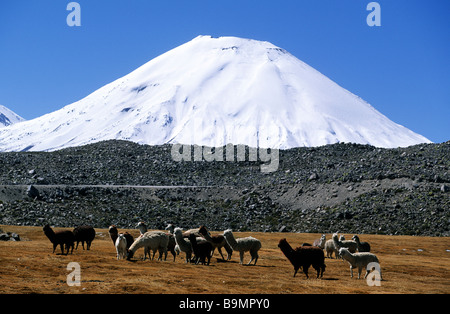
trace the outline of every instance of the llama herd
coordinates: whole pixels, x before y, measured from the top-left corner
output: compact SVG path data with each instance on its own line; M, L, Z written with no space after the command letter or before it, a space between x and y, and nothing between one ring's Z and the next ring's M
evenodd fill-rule
M326 266L324 262L325 258L324 249L328 258L332 258L333 252L336 258L341 258L350 264L350 274L353 279L353 269L358 268L358 278L359 280L363 269L367 270L364 277L365 280L372 269L371 264L376 262L379 267L379 261L375 254L370 253L370 244L366 242L361 242L358 235L354 235L351 240L346 240L342 234L338 239L338 234L334 233L331 240L326 240L326 235L322 235L320 239L315 240L313 244L303 243L301 247L297 247L295 250L287 243L286 239L281 239L278 246L286 257L294 267L294 278L300 267L302 269L308 279L308 270L311 265L317 272L317 278L322 277L324 271ZM381 270L379 274L381 281Z
M231 229L226 230L221 234L211 235L205 226L185 231L170 224L165 229L169 232L157 231L148 231L145 222L139 222L136 227L140 231L140 235L135 239L129 232L119 232L115 225L110 226L108 231L115 248L118 259L132 259L138 249L143 248L144 252L144 259L154 260L156 253L159 253L158 260L166 260L169 251L172 255L174 262L178 254L184 254L186 263L209 265L216 248L224 261L223 248L227 253L226 261L231 259L233 251L239 252L240 265L244 263L244 253L249 252L251 258L247 265L256 265L259 256L258 252L262 246L261 241L253 237L235 238ZM372 270L367 267L376 262L379 267L379 260L374 254L370 253L370 244L366 242L361 242L358 235L354 235L351 240L345 240L343 235L339 237L336 232L331 239L326 240L326 234L312 243L303 243L300 247L292 248L286 239L279 240L278 247L294 268L294 277L301 268L308 279L308 271L311 266L317 271L317 278L322 277L326 267L325 262L325 256L331 259L334 252L335 258L341 258L350 264L350 274L353 279L353 269L358 269L358 280L361 276L362 270L366 269L365 279ZM90 226L80 226L71 231L67 230L54 232L50 226L46 225L43 229L45 234L53 245L53 254L59 244L62 254L72 254L74 249L81 242L84 251L84 241L88 251L95 236L95 229Z

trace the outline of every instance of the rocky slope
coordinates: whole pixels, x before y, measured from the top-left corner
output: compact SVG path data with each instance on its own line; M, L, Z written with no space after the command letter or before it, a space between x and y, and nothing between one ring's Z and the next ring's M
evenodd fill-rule
M278 171L267 174L260 172L260 162L206 162L172 161L171 145L149 146L123 141L107 141L94 144L47 153L40 152L0 153L0 224L41 225L48 223L58 226L72 227L77 224L88 223L98 227L108 227L111 223L123 227L133 227L142 219L152 228L163 229L168 222L187 228L205 224L212 230L226 229L264 231L368 233L449 236L450 214L450 160L450 142L439 144L423 144L406 148L382 149L366 145L338 144L312 148L298 148L281 151Z

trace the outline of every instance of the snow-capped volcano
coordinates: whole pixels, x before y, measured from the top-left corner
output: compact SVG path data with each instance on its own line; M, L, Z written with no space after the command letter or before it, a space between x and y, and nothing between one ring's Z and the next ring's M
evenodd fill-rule
M284 50L267 42L231 37L213 38L209 36L200 36L150 61L129 74L99 89L83 99L52 113L0 130L0 151L14 151L29 150L38 151L53 150L111 139L122 139L144 144L157 145L167 143L194 144L212 146L222 146L228 143L249 145L255 147L287 148L303 146L317 146L339 142L370 144L379 147L398 147L431 141L391 121L363 100L343 88Z
M4 106L0 105L0 128L24 121L25 119L21 117L9 109Z

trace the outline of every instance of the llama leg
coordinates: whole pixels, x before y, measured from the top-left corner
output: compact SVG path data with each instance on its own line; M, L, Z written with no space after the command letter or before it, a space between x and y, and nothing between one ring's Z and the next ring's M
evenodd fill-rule
M157 260L160 261L162 261L162 257L163 253L162 254L162 249L158 249L158 251L159 255Z
M369 268L368 270L367 268L365 275L364 274L364 279L366 279L370 272Z
M230 250L226 249L227 253L227 259L225 260L230 260L231 258L231 254L232 252Z
M358 279L360 279L360 276L362 271L362 267L360 266L358 266Z
M258 255L257 252L251 252L251 259L247 265L250 265L253 260L255 261L254 264L255 266L258 259Z
M145 262L147 255L147 249L148 248L144 247L144 259L143 259Z
M309 266L304 265L303 267L303 271L307 278L308 279L309 278L308 273Z
M243 264L244 252L245 251L240 251L240 264Z
M219 254L220 254L223 260L225 260L224 256L223 255L220 247L218 247ZM214 251L215 247L214 249L213 247L213 253Z
M316 279L318 279L320 275L320 273L321 267L319 265L315 265L314 268L316 270L317 274Z
M353 266L350 266L351 279L352 277L353 279Z

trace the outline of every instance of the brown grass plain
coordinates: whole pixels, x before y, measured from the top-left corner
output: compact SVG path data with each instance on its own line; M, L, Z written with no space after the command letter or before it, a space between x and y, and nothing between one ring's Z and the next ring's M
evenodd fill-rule
M320 234L274 233L235 233L235 237L253 236L261 240L262 246L257 266L247 266L239 265L239 256L235 251L231 261L221 261L217 250L209 266L185 264L183 252L174 263L170 252L166 261L142 261L143 253L142 249L137 252L133 261L117 260L114 246L106 229L96 229L97 234L90 251L84 250L80 247L71 255L59 255L59 246L53 255L51 242L45 237L41 227L0 226L6 232L16 232L21 236L22 242L0 242L0 294L188 294L384 294L450 294L450 238L372 235L361 235L361 240L371 243L372 251L379 257L384 280L379 287L369 286L364 279L350 278L349 264L343 260L326 259L326 270L322 279L316 279L314 269L310 268L308 280L301 271L293 279L293 267L276 246L281 238L286 238L292 246L298 246L305 242L313 242ZM70 272L67 268L69 262L78 262L81 268L81 286L70 287L66 280ZM127 230L135 236L140 233L136 230ZM250 257L247 252L243 262L248 261Z

